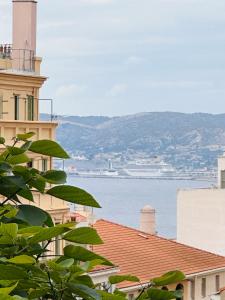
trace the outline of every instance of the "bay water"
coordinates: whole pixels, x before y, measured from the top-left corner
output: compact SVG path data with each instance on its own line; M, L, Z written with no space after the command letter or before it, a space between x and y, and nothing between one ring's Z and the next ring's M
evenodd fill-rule
M94 209L94 213L97 218L101 218L138 229L140 221L140 210L147 204L152 206L156 211L156 224L158 235L170 238L176 238L176 194L178 189L189 188L203 188L212 186L215 182L183 180L166 180L140 179L100 178L83 178L72 176L68 177L68 183L86 190L87 191L92 194L102 207L101 209Z

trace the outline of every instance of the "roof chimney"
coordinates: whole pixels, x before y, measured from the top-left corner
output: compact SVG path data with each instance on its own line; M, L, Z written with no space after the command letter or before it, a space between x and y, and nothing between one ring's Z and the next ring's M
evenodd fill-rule
M141 210L140 225L140 229L143 233L144 232L148 234L152 234L154 235L156 234L156 230L155 213L155 209L150 206L151 205L147 205L142 209Z
M36 30L37 8L37 1L31 0L13 0L13 68L23 70L30 71L32 67L33 61L36 54Z

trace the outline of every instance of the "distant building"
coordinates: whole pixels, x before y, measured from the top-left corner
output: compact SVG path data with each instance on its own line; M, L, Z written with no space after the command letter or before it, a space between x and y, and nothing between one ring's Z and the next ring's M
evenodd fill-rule
M177 194L177 241L185 244L225 256L225 156L223 156L218 159L218 183L216 187L200 189L179 190Z
M29 0L24 1L18 0L13 0L13 44L0 44L0 136L5 137L7 145L12 143L12 138L19 134L25 133L30 131L35 132L34 140L47 139L54 140L57 123L53 122L43 122L39 120L39 90L47 79L40 74L40 67L42 59L36 55L36 19L37 1ZM55 223L61 223L67 221L69 216L69 209L67 203L59 199L56 199L48 195L42 195L34 192L35 205L49 212ZM29 164L30 167L34 167L42 171L46 171L52 168L52 158L43 155L31 153L32 160ZM59 239L56 243L55 251L58 253L62 250L62 243ZM4 147L1 144L0 152L4 151ZM28 203L24 199L22 203Z
M119 269L121 274L129 274L139 276L141 283L127 282L120 283L117 287L122 291L127 293L128 299L132 300L139 293L143 286L148 285L150 279L172 270L178 270L183 271L186 276L184 281L172 286L167 287L173 289L183 289L184 293L183 300L210 300L212 295L214 295L219 291L221 287L225 286L225 257L224 257L191 247L163 238L108 221L104 220L99 220L93 225L105 243L102 245L94 246L93 250L99 254L107 258L115 264Z

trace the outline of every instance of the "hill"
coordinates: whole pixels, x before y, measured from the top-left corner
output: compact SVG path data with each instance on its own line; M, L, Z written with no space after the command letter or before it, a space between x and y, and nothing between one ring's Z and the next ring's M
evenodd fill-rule
M201 113L188 114L171 112L151 112L112 118L93 116L88 117L68 116L58 116L59 126L57 130L57 139L69 152L75 155L84 155L91 159L112 157L113 158L123 160L129 160L154 156L159 156L167 162L171 163L179 168L188 167L197 168L207 166L215 166L217 157L222 154L225 149L225 114L216 115ZM43 117L48 118L45 114Z

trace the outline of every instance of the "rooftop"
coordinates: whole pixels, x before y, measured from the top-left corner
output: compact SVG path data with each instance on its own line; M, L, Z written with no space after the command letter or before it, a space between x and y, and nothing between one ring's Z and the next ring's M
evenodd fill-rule
M225 268L225 257L214 254L188 246L157 236L144 233L138 230L134 229L108 221L100 219L94 224L94 228L97 230L104 242L103 245L94 246L94 251L110 260L119 267L121 274L131 274L139 277L142 283L147 283L150 279L172 270L176 270L177 269L183 272L186 276L202 272L211 271L216 269ZM136 285L135 283L124 282L118 287L123 288L130 287Z

